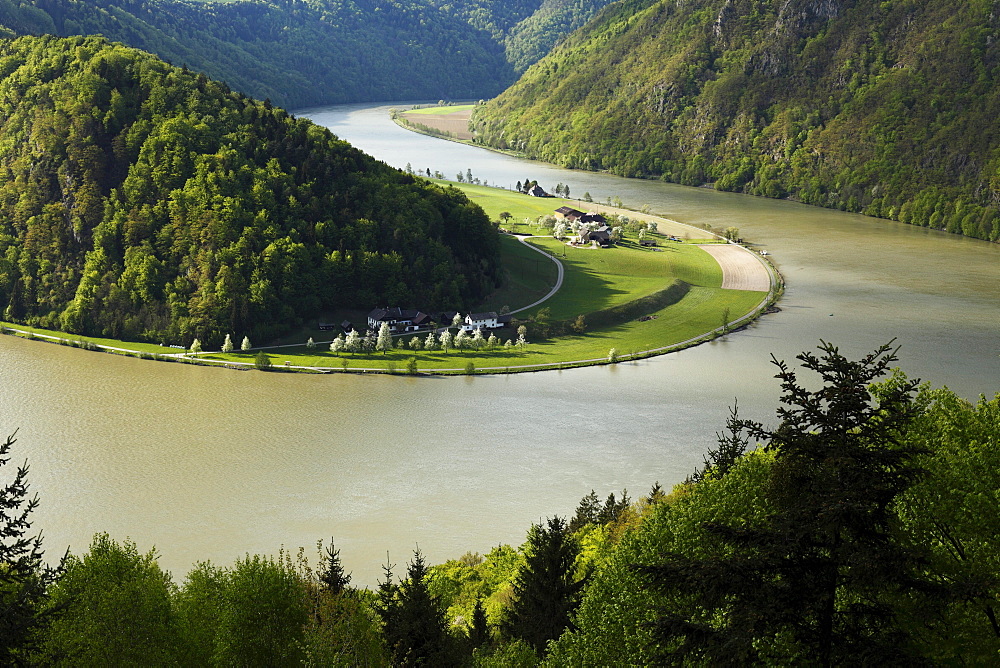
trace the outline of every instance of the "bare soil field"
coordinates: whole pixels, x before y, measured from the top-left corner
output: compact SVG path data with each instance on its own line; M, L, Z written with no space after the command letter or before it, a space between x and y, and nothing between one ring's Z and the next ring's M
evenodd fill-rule
M448 114L417 114L403 111L400 115L408 122L425 126L450 133L457 139L464 140L472 140L473 136L468 127L468 123L472 109L462 109Z
M770 288L770 274L761 260L754 256L752 252L740 246L733 244L707 244L700 247L714 257L723 270L723 282L721 287L725 289L750 290L767 292Z

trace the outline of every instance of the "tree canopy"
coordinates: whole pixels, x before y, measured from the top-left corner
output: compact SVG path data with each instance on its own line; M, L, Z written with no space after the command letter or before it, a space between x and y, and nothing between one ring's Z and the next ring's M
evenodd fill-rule
M0 304L5 319L78 333L188 345L196 336L206 348L221 346L225 333L265 339L315 316L319 310L341 307L371 308L378 303L419 303L422 308L456 308L481 298L499 281L499 241L485 214L462 194L401 173L351 147L322 128L234 92L224 85L100 38L25 38L0 42Z

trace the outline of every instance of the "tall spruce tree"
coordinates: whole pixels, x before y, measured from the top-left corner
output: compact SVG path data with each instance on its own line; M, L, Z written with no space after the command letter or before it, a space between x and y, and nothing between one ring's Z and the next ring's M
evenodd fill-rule
M758 663L833 665L890 663L895 666L908 661L908 637L894 622L894 603L903 597L938 592L919 576L919 558L895 534L894 500L921 476L912 459L921 451L902 443L916 410L913 400L916 381L894 379L873 394L871 386L898 359L890 345L882 346L859 361L848 360L832 345L821 341L820 354L801 353L802 367L819 375L824 385L815 391L804 388L786 363L774 360L783 389L776 430L748 420L736 424L776 453L766 496L774 509L764 521L751 525L706 524L706 530L726 547L714 558L693 558L673 553L657 564L640 566L653 588L690 600L690 608L672 608L656 620L657 642L665 662L731 665Z
M346 573L340 559L339 550L335 548L332 537L331 543L326 550L322 571L319 576L320 581L324 590L332 594L337 595L341 594L349 587L351 579L351 574Z
M524 565L518 573L513 585L514 602L502 626L506 634L525 641L541 655L548 641L556 638L571 624L570 616L579 605L581 591L586 581L586 576L578 577L576 561L580 551L579 543L569 530L564 519L557 516L548 519L546 523L533 525L529 531Z
M428 570L421 552L417 548L412 562L408 565L407 580L397 585L391 582L392 575L390 566L385 566L386 582L380 583L378 611L383 621L383 631L386 643L393 658L394 665L407 666L425 665L429 666L451 665L455 657L444 609L438 598L430 593L427 580Z
M26 462L15 470L12 480L0 487L0 665L9 666L25 665L34 632L43 625L49 615L41 610L46 599L48 587L58 575L58 570L49 568L44 564L41 534L29 535L31 530L30 514L38 505L37 496L28 499L28 466ZM10 451L16 440L12 434L0 446L0 470L10 462Z

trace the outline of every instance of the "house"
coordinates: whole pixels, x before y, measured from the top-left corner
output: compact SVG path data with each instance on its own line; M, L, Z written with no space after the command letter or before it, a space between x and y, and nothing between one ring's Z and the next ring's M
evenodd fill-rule
M611 233L611 228L606 225L602 225L592 229L587 226L581 228L577 241L578 244L588 244L594 242L598 243L601 247L608 247L612 244Z
M563 220L570 222L579 220L585 214L582 212L567 206L563 206L555 210L554 217L558 220Z
M471 332L477 330L496 329L502 326L499 322L499 317L496 312L485 312L483 313L474 313L466 315L464 323L461 327L462 331Z
M645 238L640 240L640 245L646 247L653 247L657 246L657 241L654 239Z
M318 329L322 331L333 330L336 328L336 324L332 323L320 321L318 324Z
M548 194L537 184L528 189L527 194L531 196L538 197L552 197L552 195Z
M607 220L603 215L597 212L592 211L581 215L579 222L582 224L586 224L607 225Z
M379 331L383 323L387 323L391 332L398 333L415 331L429 327L431 322L430 316L416 309L402 309L398 307L386 308L373 309L368 315L368 328L373 331Z

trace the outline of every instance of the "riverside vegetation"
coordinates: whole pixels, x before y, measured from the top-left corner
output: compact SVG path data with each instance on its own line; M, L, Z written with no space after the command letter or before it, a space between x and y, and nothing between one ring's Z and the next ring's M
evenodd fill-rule
M700 0L682 3L671 0L629 0L611 5L528 70L515 85L474 112L471 124L479 142L564 166L782 198L886 218L992 241L1000 241L1000 152L998 68L1000 64L1000 15L992 2L976 0L859 0Z
M100 533L83 553L70 553L57 566L46 567L40 533L33 535L27 464L11 472L13 438L0 445L0 661L6 665L330 665L564 666L571 665L790 664L855 665L859 655L896 663L990 664L1000 647L997 627L1000 445L1000 395L973 403L888 370L896 356L887 345L855 361L824 342L817 351L800 354L801 370L776 361L782 392L774 429L732 415L702 467L668 493L657 484L638 502L612 492L605 501L592 490L568 519L555 515L531 527L523 546L500 545L484 555L472 553L432 566L415 550L404 571L389 560L377 590L353 587L335 545L318 544L318 562L301 550L271 556L249 555L227 568L202 561L179 582L158 566L156 553Z

